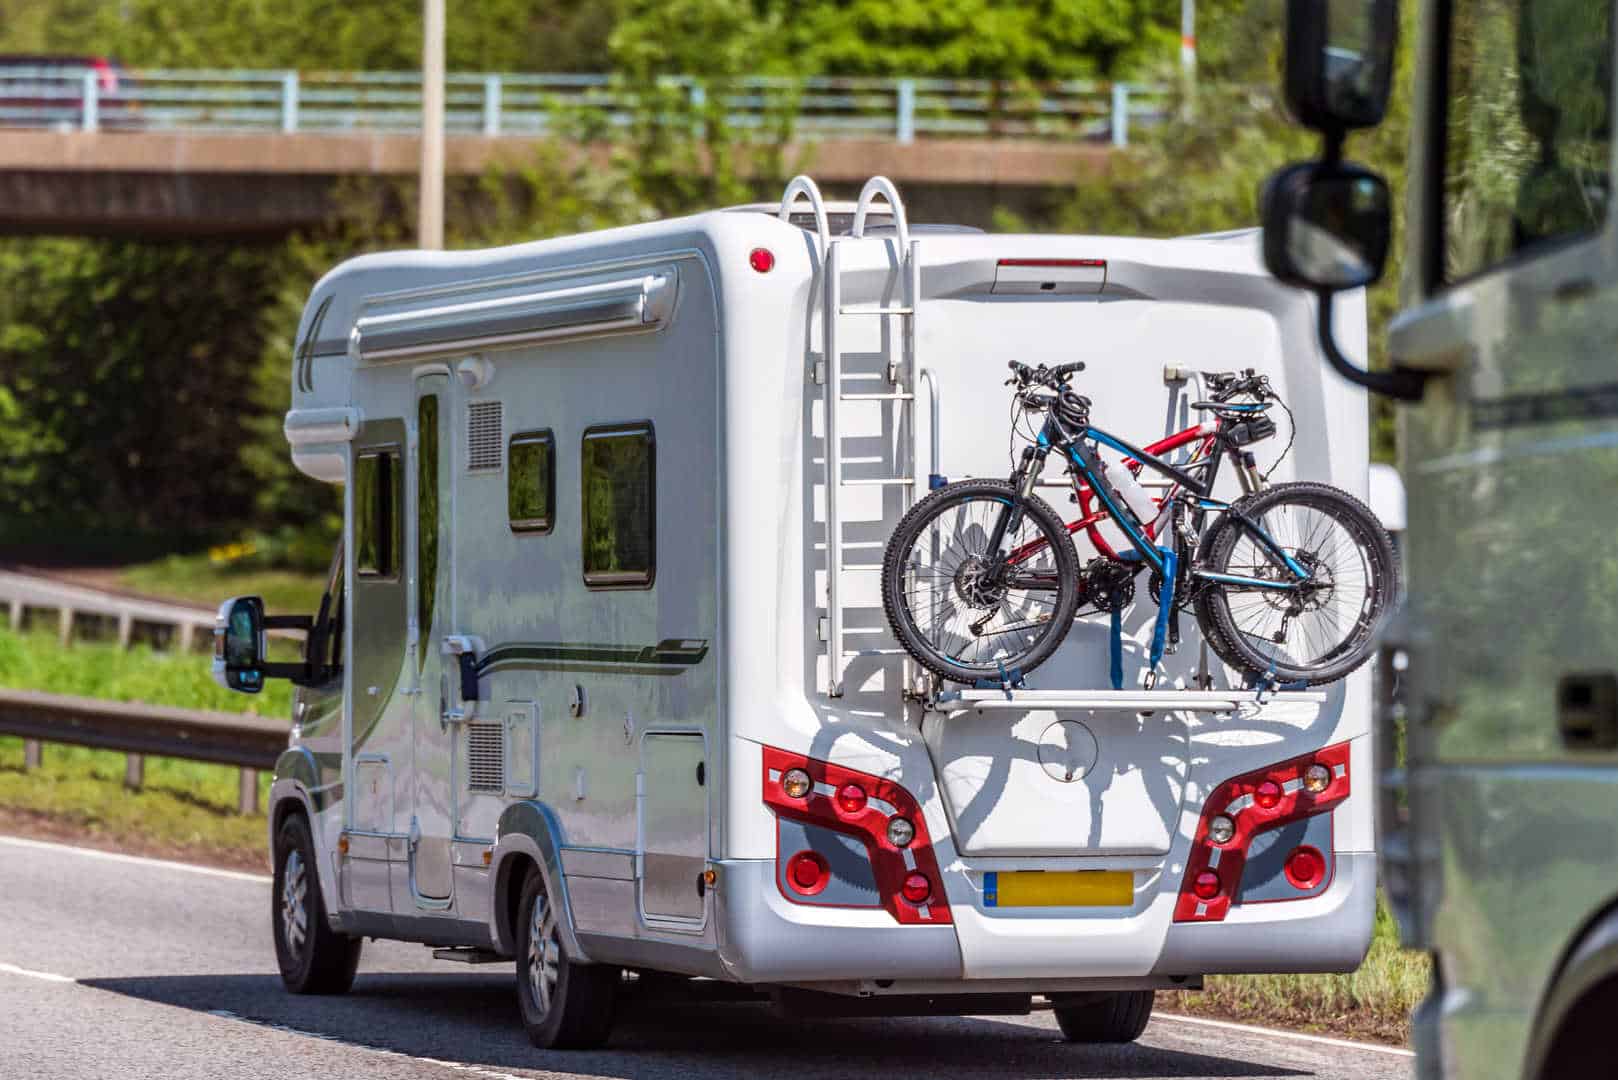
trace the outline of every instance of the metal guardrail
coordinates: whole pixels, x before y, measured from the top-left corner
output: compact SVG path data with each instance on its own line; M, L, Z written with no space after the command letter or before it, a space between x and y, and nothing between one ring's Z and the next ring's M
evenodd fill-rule
M302 73L295 71L176 70L114 71L106 69L0 65L0 125L92 131L101 130L408 134L418 132L421 113L420 74L413 72ZM906 144L925 137L1003 137L1099 140L1127 146L1131 123L1156 121L1166 115L1168 89L1162 85L1078 80L1032 83L994 80L854 77L775 78L750 76L719 89L727 122L738 131L771 130L784 123L795 137L884 137ZM446 130L452 134L536 136L567 130L570 121L621 128L631 124L642 101L622 80L603 74L454 73L446 79ZM700 80L668 76L657 83L657 94L683 95L691 105L707 105L710 88Z
M256 810L258 803L258 771L271 768L288 743L289 721L248 715L161 707L23 690L0 689L0 733L22 737L31 748L25 751L25 767L38 767L40 742L65 743L124 752L130 755L125 784L138 789L143 779L143 755L172 757L241 767L238 809L245 814Z
M70 643L78 615L87 615L116 622L119 644L128 647L138 625L173 627L177 650L189 651L200 632L203 641L210 640L217 613L200 608L123 596L50 578L0 570L0 604L9 608L11 628L20 629L28 610L50 609L57 611L60 639L64 646Z

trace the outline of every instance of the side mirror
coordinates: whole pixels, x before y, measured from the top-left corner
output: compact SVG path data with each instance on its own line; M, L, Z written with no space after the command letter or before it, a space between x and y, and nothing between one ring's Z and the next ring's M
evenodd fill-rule
M1284 283L1321 290L1338 291L1366 287L1381 278L1392 239L1392 210L1390 189L1379 175L1352 163L1327 164L1309 163L1287 167L1274 175L1263 193L1264 259L1271 273Z
M212 673L216 682L228 689L246 693L259 693L262 689L266 675L264 635L265 625L264 606L261 597L235 597L221 604L216 617L214 658L212 664Z
M1350 130L1375 126L1383 120L1390 94L1398 26L1397 0L1288 0L1286 42L1285 91L1288 105L1300 123L1337 139Z
M1403 400L1419 400L1428 374L1400 367L1386 372L1370 372L1348 361L1336 344L1332 327L1332 296L1337 292L1370 286L1382 276L1392 237L1392 211L1390 189L1379 175L1352 163L1329 161L1289 165L1271 176L1262 191L1263 251L1266 266L1279 281L1316 292L1319 341L1328 361L1344 378L1371 391Z

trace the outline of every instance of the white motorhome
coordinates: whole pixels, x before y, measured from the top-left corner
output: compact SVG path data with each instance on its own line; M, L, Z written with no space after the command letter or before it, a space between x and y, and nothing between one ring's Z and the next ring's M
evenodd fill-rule
M778 207L745 207L488 251L375 254L345 262L316 285L300 326L286 434L299 469L345 489L345 538L318 615L266 620L310 630L304 664L263 664L261 604L226 602L216 666L240 689L281 674L300 681L292 743L277 767L270 801L278 956L294 991L346 990L365 935L424 942L448 960L516 960L524 1024L540 1045L585 1045L605 1039L623 970L703 977L768 989L785 1007L824 1012L1019 1012L1044 994L1071 1039L1129 1041L1144 1029L1156 988L1196 988L1207 972L1351 971L1369 945L1375 900L1368 672L1316 691L1253 692L1190 632L1148 690L1143 675L1155 610L1144 590L1125 616L1127 688L1111 689L1106 620L1082 620L1026 688L964 689L926 681L885 629L875 573L895 521L932 480L1009 472L1006 363L1089 362L1080 384L1109 428L1147 441L1198 423L1198 368L1253 368L1267 374L1296 417L1296 439L1274 479L1317 478L1366 497L1367 407L1363 392L1322 375L1312 301L1268 277L1253 232L1176 240L985 234L967 228L910 226L891 183L873 179L856 204L828 204L800 177ZM1364 350L1364 295L1338 298L1338 322ZM1321 763L1330 787L1302 792L1304 770Z

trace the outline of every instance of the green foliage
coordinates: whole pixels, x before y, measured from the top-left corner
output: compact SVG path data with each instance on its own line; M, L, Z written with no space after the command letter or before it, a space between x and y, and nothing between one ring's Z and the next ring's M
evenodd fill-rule
M348 0L340 4L316 0L270 3L259 0L0 0L0 52L41 52L109 55L136 67L249 68L292 68L308 71L416 69L421 65L421 0ZM447 6L446 60L450 70L535 71L601 70L606 61L605 41L616 16L616 3L573 0L457 0Z

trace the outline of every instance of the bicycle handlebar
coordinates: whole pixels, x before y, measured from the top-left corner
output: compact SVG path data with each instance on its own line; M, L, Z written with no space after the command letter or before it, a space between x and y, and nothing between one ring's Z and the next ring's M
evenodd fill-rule
M1072 374L1085 370L1086 362L1078 361L1049 368L1041 365L1036 369L1013 361L1007 364L1013 373L1015 382L1021 385L1036 384L1059 390Z
M1249 368L1242 372L1202 372L1203 382L1211 397L1217 401L1226 401L1240 394L1249 394L1262 400L1275 396L1267 376L1258 374L1255 369Z

